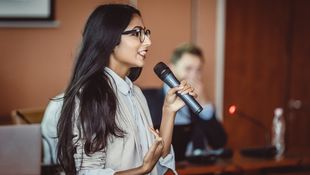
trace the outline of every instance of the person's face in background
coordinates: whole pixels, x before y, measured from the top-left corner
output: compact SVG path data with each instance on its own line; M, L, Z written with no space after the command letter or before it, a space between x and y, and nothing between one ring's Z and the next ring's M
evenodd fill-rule
M191 83L191 82L200 81L201 78L202 62L200 57L196 55L188 53L184 53L181 57L176 63L171 65L172 70L175 75L180 81L182 80L186 80Z
M118 66L122 66L122 68L142 67L144 63L148 49L148 48L151 44L151 39L147 36L145 36L145 38L143 42L140 41L139 36L134 33L130 34L122 34L120 44L116 46L112 55L111 59L111 63ZM138 28L144 28L144 25L141 17L137 15L134 15L131 21L125 30L126 31L132 30Z

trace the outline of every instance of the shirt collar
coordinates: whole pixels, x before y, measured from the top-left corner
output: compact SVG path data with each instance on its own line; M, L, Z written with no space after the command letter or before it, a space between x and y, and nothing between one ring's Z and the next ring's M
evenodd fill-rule
M119 75L109 68L107 67L104 68L106 74L107 74L112 83L114 82L115 84L115 88L125 95L128 95L133 88L133 84L131 80L126 76L125 79L122 79Z

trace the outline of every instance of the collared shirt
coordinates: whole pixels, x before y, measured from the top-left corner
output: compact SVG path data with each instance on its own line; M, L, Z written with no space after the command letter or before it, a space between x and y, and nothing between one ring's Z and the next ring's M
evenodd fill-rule
M191 123L191 115L188 106L184 105L186 106L183 107L177 112L175 121L175 125L186 125ZM199 117L202 119L206 120L210 120L212 118L214 111L213 105L211 103L207 103L207 104L203 106L203 110L199 113ZM164 84L163 88L164 92L164 94L168 94L167 93L170 88L167 84Z
M117 112L117 116L116 120L121 119L118 123L124 130L124 127L129 126L134 129L125 128L130 132L127 138L116 138L111 142L109 144L107 150L97 152L89 156L84 153L83 144L83 140L79 140L78 142L72 142L77 144L77 152L74 156L77 168L81 168L80 174L92 175L97 174L110 175L115 173L120 168L123 170L142 165L144 156L152 144L154 137L147 128L152 126L151 120L146 101L140 89L131 82L129 78L123 79L110 69L105 67L105 72L108 76L110 78L111 84L116 94L119 105ZM61 109L62 103L51 102L47 108L42 124L42 132L51 140L55 142L55 138L51 138L48 136L56 136L56 128ZM172 170L176 173L173 149L171 148L171 152L164 158L160 158L153 171L149 174L154 175L162 175L168 168ZM56 152L56 147L52 148L52 153ZM74 130L74 134L78 134L76 127ZM79 104L77 101L77 105L79 108ZM77 108L76 111L80 111Z
M142 151L142 152L144 156L147 152L150 145L148 145L148 143L143 141L143 140L147 140L146 132L145 132L148 128L145 127L143 123L142 118L143 118L137 109L137 105L139 105L135 96L133 88L133 84L131 80L127 77L124 78L126 79L123 79L116 74L115 72L110 69L106 67L105 70L113 79L115 81L117 89L121 92L127 97L126 100L127 103L131 109L131 111L134 115L134 119L136 122L139 135L140 143L140 147Z

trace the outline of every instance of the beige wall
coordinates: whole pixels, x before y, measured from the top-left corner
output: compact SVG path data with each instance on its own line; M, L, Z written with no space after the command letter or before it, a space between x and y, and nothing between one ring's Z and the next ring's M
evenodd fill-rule
M195 29L194 34L196 34L195 40L194 42L199 46L200 46L204 53L205 60L204 69L204 74L203 79L205 87L206 94L210 100L210 101L214 102L215 98L215 60L216 62L215 53L216 19L216 0L197 0L196 5L195 3L197 11L192 13L196 14L196 25Z
M0 28L0 81L1 85L0 94L0 116L8 114L12 109L45 106L50 98L59 93L65 88L71 73L73 60L77 49L85 21L90 13L99 3L112 1L92 0L58 0L56 3L56 17L60 22L59 28L23 28L19 29L15 28ZM152 44L142 75L137 82L141 87L159 87L161 84L160 80L154 75L153 70L154 65L160 61L168 62L171 52L179 43L191 41L192 34L195 33L192 29L192 9L190 0L139 0L137 4L142 13L146 26L152 30ZM204 80L207 92L212 100L214 99L214 46L215 0L196 0L199 3L197 25L197 44L203 48L206 56L205 75Z
M138 8L140 9L144 19L146 26L151 29L152 34L151 38L152 44L150 51L147 56L147 60L143 72L141 76L137 82L141 87L160 87L162 83L156 76L153 72L153 67L160 61L167 63L169 63L169 59L172 52L175 47L179 44L183 42L189 42L191 39L191 5L190 0L148 0L139 0L138 3Z
M56 17L60 22L59 28L19 28L0 28L0 81L1 85L0 96L0 115L7 115L12 109L45 106L49 99L64 89L68 81L72 69L72 65L81 34L85 21L92 10L99 4L107 1L97 0L56 0Z

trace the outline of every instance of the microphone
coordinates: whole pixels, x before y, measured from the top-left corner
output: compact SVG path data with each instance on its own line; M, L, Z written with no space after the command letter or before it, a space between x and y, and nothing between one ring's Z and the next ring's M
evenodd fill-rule
M261 122L256 119L251 117L244 113L239 110L236 109L238 108L234 105L231 105L229 108L229 114L231 114L233 116L235 114L239 116L241 118L243 118L249 121L255 125L256 126L264 130L265 140L265 144L268 145L270 141L270 137L269 133L268 128L264 126Z
M277 151L275 147L271 145L270 144L270 137L269 133L268 128L263 125L260 121L256 119L251 117L237 109L238 108L234 105L231 105L228 110L229 114L233 116L235 113L239 117L247 120L256 126L264 130L265 140L265 146L262 147L246 148L240 150L241 154L251 157L272 157L276 155Z
M154 71L159 78L164 82L171 88L173 88L179 85L180 83L172 72L166 64L162 62L160 62L156 64L154 68ZM194 97L188 94L180 95L182 94L177 93L177 97L178 95L192 111L193 113L197 115L198 114L202 111L203 108L202 107L194 98Z

